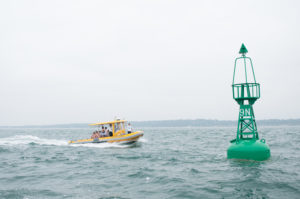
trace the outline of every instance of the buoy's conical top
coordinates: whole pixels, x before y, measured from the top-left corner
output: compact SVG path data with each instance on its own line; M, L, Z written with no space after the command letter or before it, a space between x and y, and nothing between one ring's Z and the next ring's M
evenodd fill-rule
M244 44L242 42L242 45L240 49L239 54L245 55L244 54L248 53L248 51Z

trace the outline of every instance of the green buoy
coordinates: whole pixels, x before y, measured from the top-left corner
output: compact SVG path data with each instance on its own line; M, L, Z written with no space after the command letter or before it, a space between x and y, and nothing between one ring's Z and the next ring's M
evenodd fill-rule
M239 159L254 160L258 161L267 160L270 156L270 147L266 144L264 139L259 139L253 108L255 101L260 98L260 84L256 82L252 61L250 57L246 57L245 55L248 51L243 43L239 52L242 56L235 59L234 71L233 78L232 88L233 92L233 97L240 106L239 113L239 117L237 130L236 139L232 140L230 145L227 151L227 159ZM242 83L235 83L235 77L237 62L241 60L244 64L245 78ZM252 73L248 74L247 73L252 70L253 82L249 83L248 80L248 76ZM247 70L247 59L252 67Z

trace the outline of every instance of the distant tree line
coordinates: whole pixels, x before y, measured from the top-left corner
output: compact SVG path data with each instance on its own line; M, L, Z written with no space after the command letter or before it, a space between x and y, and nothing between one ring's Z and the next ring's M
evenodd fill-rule
M184 127L188 126L195 127L203 127L224 126L233 126L237 125L237 121L227 120L214 120L200 119L197 119L193 120L171 120L151 121L134 121L131 123L135 126L140 127ZM295 126L300 125L300 119L278 120L280 119L270 119L268 120L259 120L258 119L257 124L261 126L278 126L282 125Z

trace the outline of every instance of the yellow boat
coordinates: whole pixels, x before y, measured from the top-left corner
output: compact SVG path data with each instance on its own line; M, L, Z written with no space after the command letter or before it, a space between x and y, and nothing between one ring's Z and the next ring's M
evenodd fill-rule
M76 144L95 143L115 143L130 144L136 142L139 138L143 136L143 131L127 132L125 128L127 121L123 120L116 119L116 120L109 122L108 122L89 124L90 126L105 127L103 126L110 127L110 135L103 137L96 138L84 139L73 141L69 141L69 144Z

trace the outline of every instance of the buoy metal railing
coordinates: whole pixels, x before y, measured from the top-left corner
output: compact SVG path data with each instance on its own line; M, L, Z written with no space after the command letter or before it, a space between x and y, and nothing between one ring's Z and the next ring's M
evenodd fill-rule
M260 84L258 83L242 83L240 84L234 84L232 85L233 97L236 100L245 100L254 99L256 100L260 98Z

